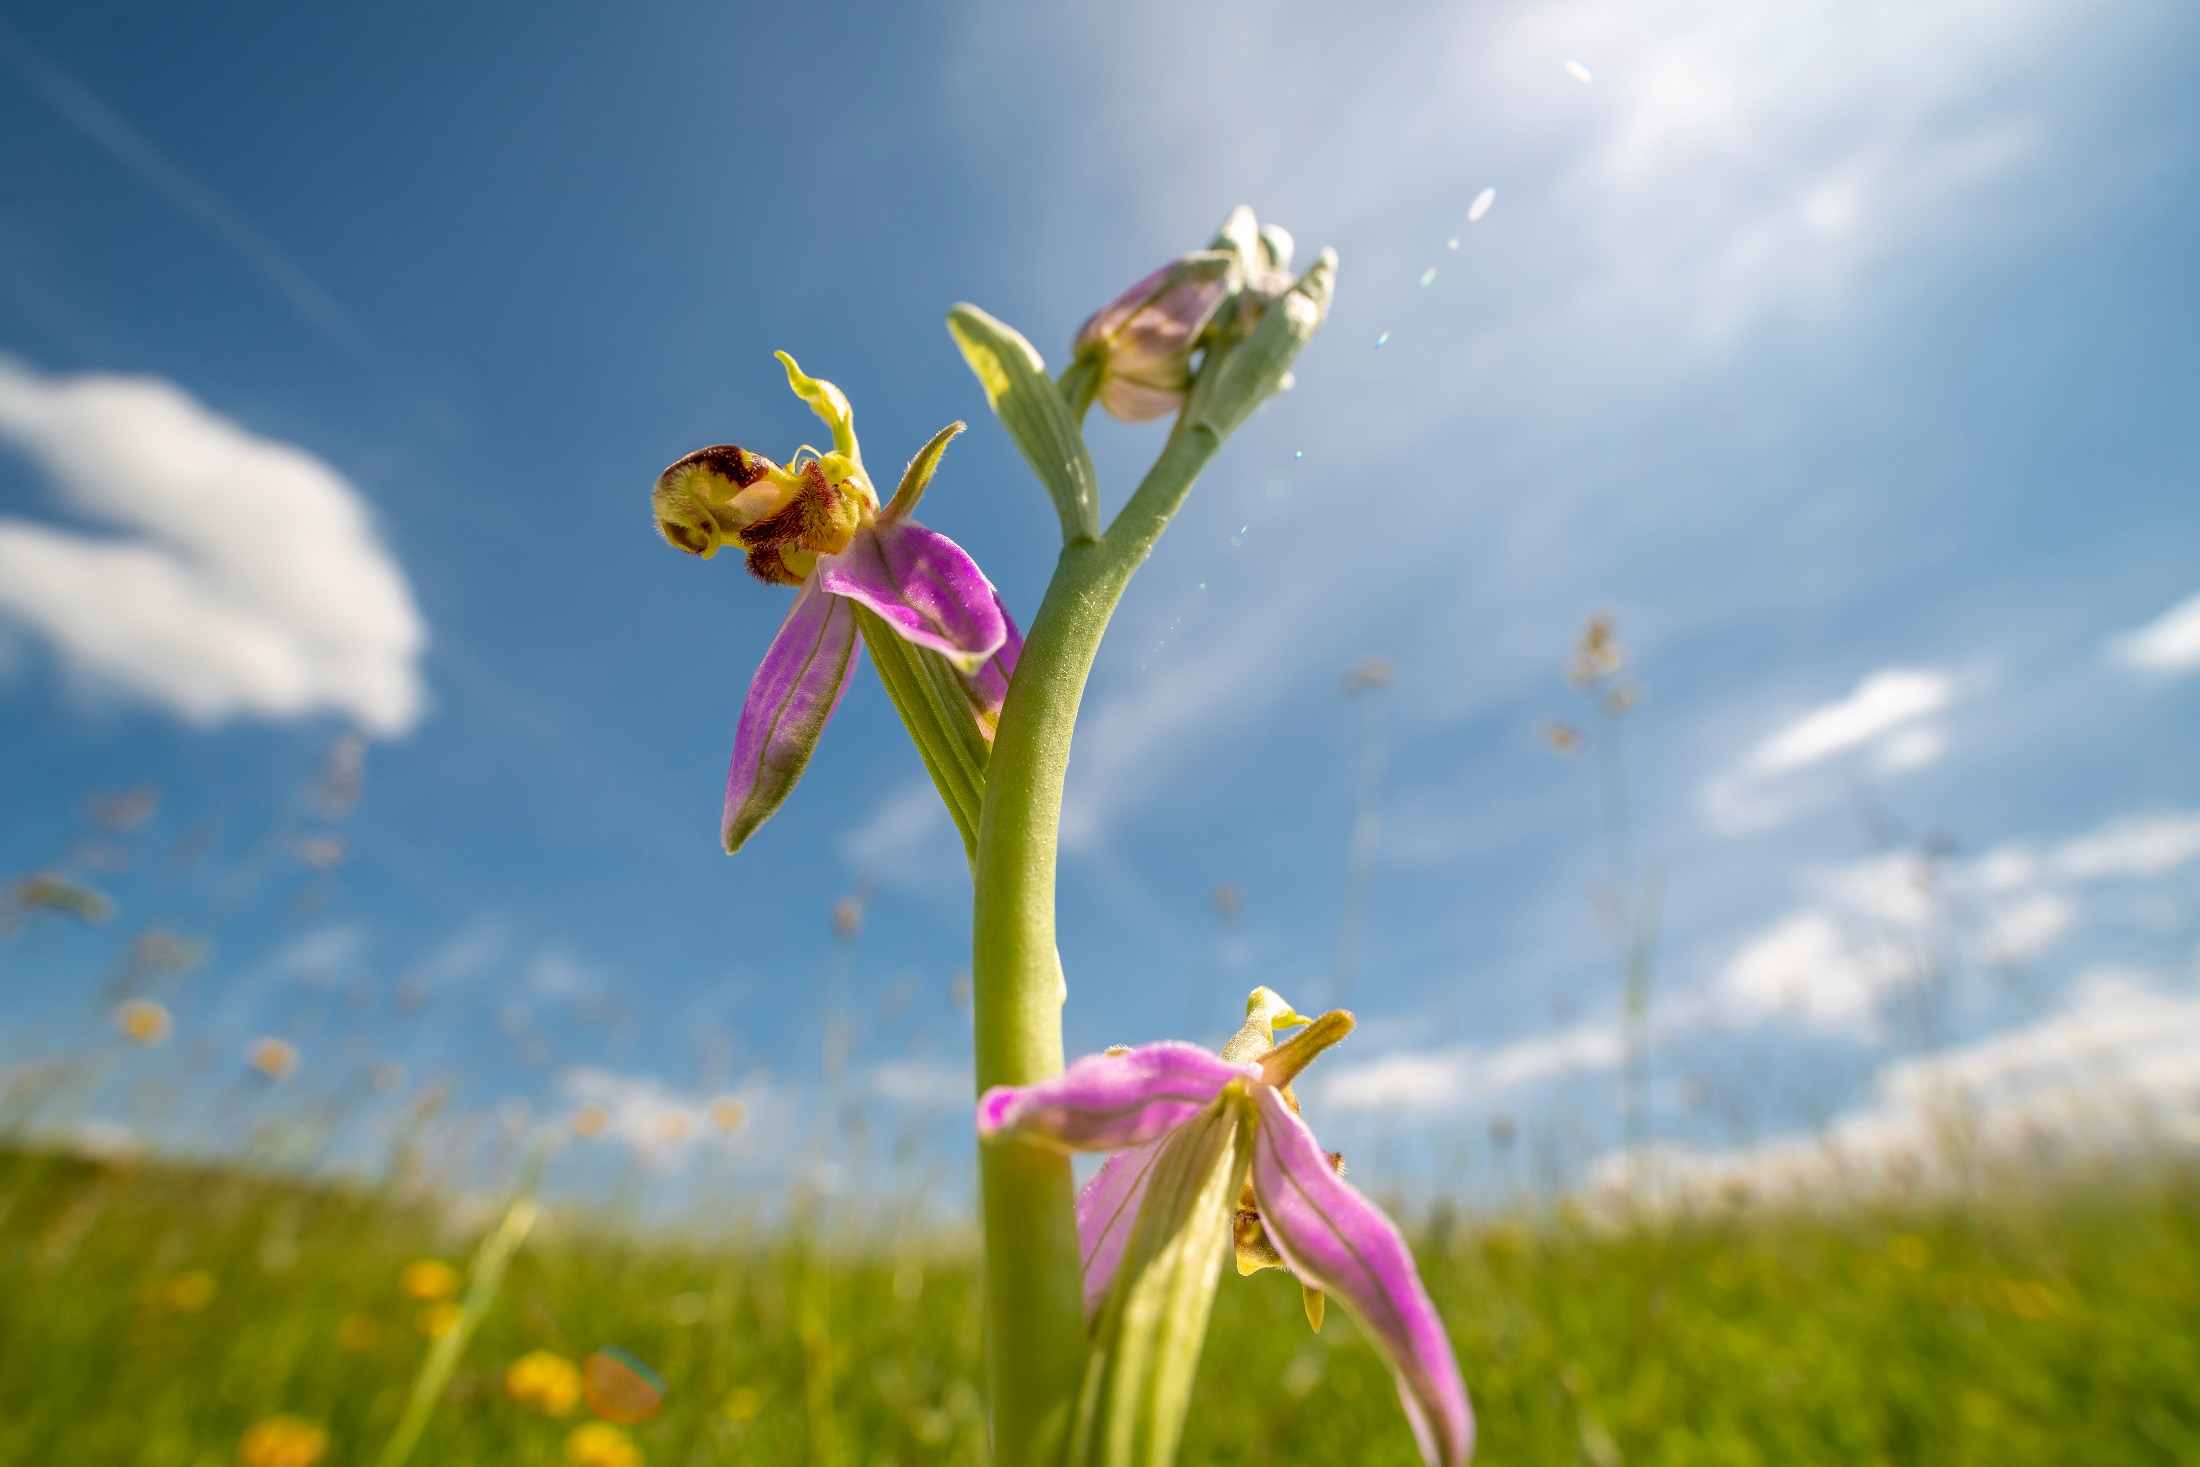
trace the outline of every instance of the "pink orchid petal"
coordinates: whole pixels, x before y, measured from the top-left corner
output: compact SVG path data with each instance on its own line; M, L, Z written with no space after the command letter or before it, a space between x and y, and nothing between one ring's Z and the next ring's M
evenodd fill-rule
M1160 1138L1109 1156L1079 1194L1077 1205L1084 1307L1088 1320L1096 1316L1105 1303L1124 1250L1132 1234L1161 1145Z
M735 852L789 796L846 689L860 641L853 609L844 599L822 591L814 577L803 585L749 686L740 721L726 788L722 835L727 852Z
M1013 1136L1046 1142L1067 1150L1114 1151L1136 1146L1161 1135L1203 1109L1234 1078L1258 1079L1258 1066L1228 1061L1202 1047L1179 1041L1164 1041L1116 1053L1083 1057L1056 1077L1028 1087L992 1087L978 1101L977 1126L981 1139Z
M1265 1234L1300 1281L1337 1297L1350 1309L1392 1369L1404 1410L1425 1460L1433 1467L1458 1467L1472 1456L1475 1422L1452 1347L1399 1230L1391 1220L1334 1171L1314 1135L1274 1087L1251 1087L1258 1117L1250 1170Z
M1127 377L1110 375L1103 379L1097 398L1103 409L1120 421L1136 423L1154 420L1177 410L1185 401L1189 385L1188 379L1179 386L1156 386Z
M825 590L860 602L878 614L907 641L937 650L965 674L974 672L1005 643L1007 631L996 594L972 559L953 541L910 520L900 520L859 529L845 551L818 559L817 578Z
M1002 645L974 672L963 677L965 692L982 733L989 745L993 738L1007 691L1023 646L1023 637L1014 620L996 593L995 604L1007 631Z

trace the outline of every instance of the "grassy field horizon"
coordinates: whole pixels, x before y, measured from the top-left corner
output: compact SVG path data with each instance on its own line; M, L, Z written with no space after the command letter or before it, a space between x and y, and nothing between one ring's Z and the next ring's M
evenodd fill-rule
M1481 1422L1481 1463L2182 1462L2200 1454L2200 1175L2170 1165L2113 1168L1969 1195L1619 1219L1566 1203L1496 1215L1434 1214L1411 1231L1416 1253L1455 1340ZM493 1219L430 1195L146 1159L121 1164L19 1149L0 1161L0 1464L125 1463L156 1467L376 1462L434 1336L450 1329L473 1248ZM818 1221L709 1239L707 1219L645 1230L583 1207L548 1214L523 1245L429 1419L416 1462L599 1466L747 1463L982 1463L985 1443L974 1238L948 1230L898 1240ZM1286 1278L1225 1279L1181 1458L1189 1464L1416 1461L1382 1364L1339 1313L1312 1335ZM661 1378L662 1411L624 1426L598 1422L571 1382L590 1355L616 1350Z

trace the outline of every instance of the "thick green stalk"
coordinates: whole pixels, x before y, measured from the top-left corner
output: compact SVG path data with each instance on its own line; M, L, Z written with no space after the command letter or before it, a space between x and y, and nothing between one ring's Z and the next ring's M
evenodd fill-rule
M1062 1070L1061 1005L1066 992L1056 945L1055 890L1060 809L1072 737L1083 690L1108 621L1130 579L1219 443L1211 431L1196 429L1176 434L1103 540L1074 540L1065 547L1024 647L1001 717L986 773L977 844L974 923L974 994L977 1086L1033 1084ZM1071 1167L1066 1156L1027 1143L1001 1142L980 1149L995 1463L1002 1467L1041 1467L1057 1458L1073 1418L1086 1354Z

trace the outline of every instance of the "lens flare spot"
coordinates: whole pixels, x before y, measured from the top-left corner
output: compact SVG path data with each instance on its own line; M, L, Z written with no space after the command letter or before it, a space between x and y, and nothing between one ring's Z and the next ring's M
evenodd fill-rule
M665 1388L662 1378L639 1358L621 1348L612 1345L588 1357L583 1368L584 1393L589 1409L603 1420L621 1425L631 1425L650 1419L662 1408Z
M1564 63L1564 68L1567 73L1582 84L1591 84L1594 80L1593 72L1587 65L1577 59L1570 58Z
M1431 266L1424 270L1419 281L1420 287L1425 289L1433 282L1437 275L1437 267Z
M1478 222L1487 214L1494 203L1496 191L1493 185L1482 189L1471 203L1467 218L1470 223Z

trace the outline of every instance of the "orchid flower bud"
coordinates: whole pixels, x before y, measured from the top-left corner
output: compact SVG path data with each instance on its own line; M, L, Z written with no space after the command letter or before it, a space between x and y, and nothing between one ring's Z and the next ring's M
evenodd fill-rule
M1073 343L1076 356L1093 361L1099 370L1098 403L1117 419L1130 422L1148 421L1178 409L1191 385L1191 357L1210 321L1238 287L1242 269L1237 252L1219 249L1187 254L1143 279L1086 321Z

